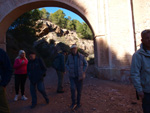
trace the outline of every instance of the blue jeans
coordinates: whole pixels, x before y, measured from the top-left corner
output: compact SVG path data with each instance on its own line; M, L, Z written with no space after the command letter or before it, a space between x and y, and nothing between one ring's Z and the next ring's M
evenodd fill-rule
M49 100L45 91L44 82L43 81L39 81L39 82L34 84L30 82L30 91L32 98L32 105L36 105L37 103L37 99L36 88L37 86L38 91L42 94L45 100Z
M143 110L144 113L150 113L150 93L144 93L144 98L142 102L142 106Z
M81 94L83 85L83 80L78 80L78 77L72 78L74 77L69 77L70 81L70 85L71 93L72 104L75 104L76 103L75 98L76 98L75 94L76 88L77 90L77 105L80 105L81 98Z

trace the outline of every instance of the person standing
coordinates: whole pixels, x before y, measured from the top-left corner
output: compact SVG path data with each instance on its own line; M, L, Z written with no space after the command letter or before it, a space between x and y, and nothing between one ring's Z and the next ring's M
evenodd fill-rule
M85 77L85 74L88 64L83 55L77 51L77 45L75 44L74 43L71 47L71 53L69 56L68 54L68 58L66 64L66 68L69 73L70 84L71 94L72 103L70 107L71 109L75 109L77 106L77 108L81 107L81 102L80 104L81 98L81 94L83 85L83 81ZM77 88L77 102L76 104L75 95L75 91Z
M42 60L42 59L36 57L36 53L33 51L29 53L29 59L30 59L28 64L27 67L27 73L29 77L30 81L30 91L32 98L32 103L31 108L33 108L37 105L37 101L36 86L38 90L41 93L45 100L48 105L49 101L49 100L45 91L45 88L43 80L46 73L46 69L47 70L45 65L43 61Z
M27 67L28 61L26 57L25 51L24 50L20 50L19 53L18 57L15 59L14 65L15 73L14 71L15 77L15 87L16 95L14 99L14 101L18 101L19 93L19 86L21 89L21 95L22 95L21 99L23 100L27 100L28 98L24 95L25 89L25 85L27 77Z
M141 40L142 42L139 50L134 53L132 58L131 69L131 78L135 88L137 92L137 94L140 98L141 100L142 98L142 104L143 112L146 113L150 113L150 29L142 31L141 35L142 39Z
M6 93L5 89L9 82L11 78L13 69L12 70L12 66L11 64L8 56L4 50L0 49L0 113L10 113L8 102L6 97Z
M58 82L57 93L64 93L63 83L64 79L65 69L65 58L66 52L64 51L62 52L57 54L53 62L53 66L56 70L58 78Z

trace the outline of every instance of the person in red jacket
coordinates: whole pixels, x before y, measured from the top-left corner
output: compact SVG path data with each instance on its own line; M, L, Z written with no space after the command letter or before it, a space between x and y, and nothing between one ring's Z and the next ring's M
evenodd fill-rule
M18 57L15 59L14 65L15 73L14 71L15 77L15 87L16 95L14 99L14 101L17 101L18 100L19 92L19 87L21 88L21 92L22 96L21 98L22 100L26 100L28 99L24 94L25 88L25 84L27 76L27 67L28 61L26 57L25 51L24 50L20 50L19 53Z

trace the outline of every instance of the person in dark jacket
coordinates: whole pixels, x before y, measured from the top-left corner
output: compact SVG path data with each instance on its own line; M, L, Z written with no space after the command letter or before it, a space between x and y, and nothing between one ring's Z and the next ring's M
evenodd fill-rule
M29 58L30 59L27 66L27 75L29 76L30 82L30 91L32 98L32 103L31 108L34 108L35 107L37 103L37 99L36 88L36 86L38 90L43 96L46 101L47 105L49 102L49 100L45 91L45 89L43 79L45 75L46 71L46 67L43 61L42 60L42 59L36 57L36 53L32 51L31 53L30 51Z
M10 112L6 96L5 88L9 82L11 78L12 74L12 66L8 57L5 51L1 49L0 50L0 113L10 113Z
M68 58L66 62L66 68L69 73L70 85L71 93L72 105L70 107L71 109L80 108L81 106L81 102L80 104L81 98L82 89L83 85L83 81L85 77L85 73L88 66L88 64L84 56L80 53L79 53L77 49L78 49L76 44L73 44L71 48L71 53L72 54L68 55ZM77 88L77 102L76 104L75 92Z
M131 66L131 78L135 88L137 92L137 100L138 98L142 100L142 104L143 112L146 113L150 113L150 29L145 29L147 30L142 31L141 36L141 40L142 42L139 50L138 50L133 54Z
M58 53L53 62L53 67L56 69L58 78L58 82L57 93L64 93L63 84L64 77L65 71L65 58L66 52L64 51L60 53Z

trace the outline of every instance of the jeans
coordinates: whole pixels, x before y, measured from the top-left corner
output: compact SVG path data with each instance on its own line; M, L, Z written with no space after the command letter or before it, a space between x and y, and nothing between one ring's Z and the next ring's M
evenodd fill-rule
M63 91L63 86L64 76L63 72L57 71L58 81L58 86L57 91Z
M143 110L144 113L150 113L150 93L144 93L144 98L142 102L142 106Z
M24 95L25 88L25 84L27 76L26 74L16 74L15 77L15 89L17 96L19 93L19 86L21 89L21 94Z
M37 99L36 88L36 86L38 90L42 95L46 101L49 100L45 91L44 82L43 81L39 81L39 82L34 84L30 82L30 91L32 98L32 105L36 105L37 103Z
M0 113L10 113L10 112L7 99L6 97L6 93L3 87L1 85L0 88Z
M71 93L72 104L76 104L75 97L76 99L75 93L77 88L77 105L80 105L81 98L81 94L83 85L83 80L78 80L78 77L73 78L75 77L69 77L70 81L70 85Z

